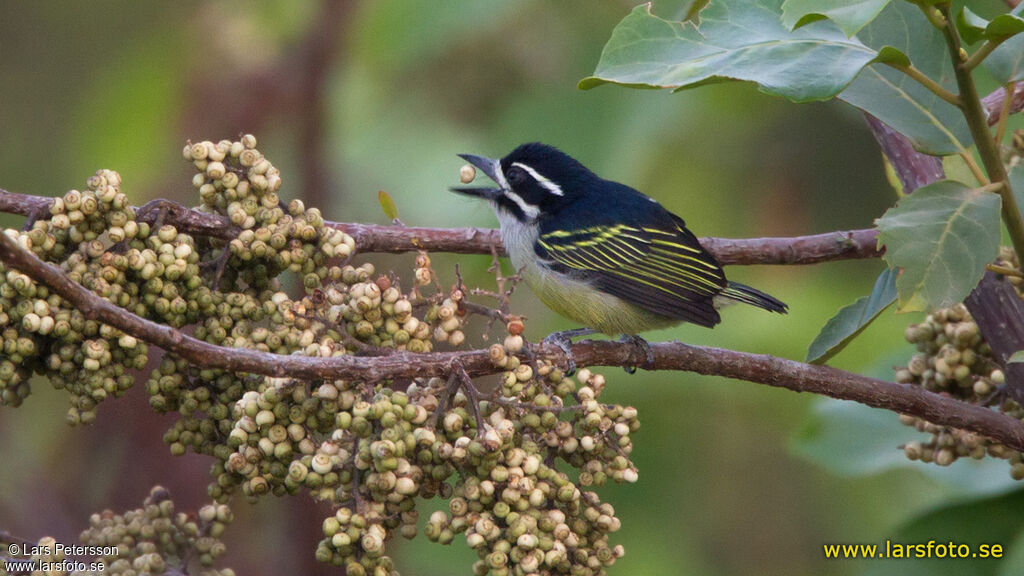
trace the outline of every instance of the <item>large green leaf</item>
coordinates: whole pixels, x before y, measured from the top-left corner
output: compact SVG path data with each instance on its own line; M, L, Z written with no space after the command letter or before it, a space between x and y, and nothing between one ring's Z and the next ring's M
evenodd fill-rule
M1024 35L1019 34L1004 42L984 60L983 64L998 82L1002 84L1024 80ZM1024 2L1011 12L1018 17L1024 15Z
M890 0L785 0L782 7L783 11L782 23L791 29L802 26L811 22L826 18L836 23L848 36L852 36L878 15Z
M586 89L606 83L614 83L632 87L685 89L713 82L736 80L756 82L763 91L798 101L824 100L833 97L851 82L860 70L880 55L856 39L850 39L831 21L817 21L793 31L788 30L780 20L781 0L719 0L711 3L701 14L699 28L688 22L675 22L662 19L650 13L650 4L638 6L617 25L604 49L594 75L580 81L579 88Z
M1024 489L983 500L956 503L922 514L877 542L880 553L885 547L885 538L893 545L921 544L927 547L932 542L930 553L927 557L877 558L866 564L860 576L999 576L1003 574L1020 574L1020 572L1006 572L1004 564L1020 560L1002 559L1009 551L1010 544L1018 540L1024 528ZM977 556L963 558L949 556L948 552L941 556L936 553L936 546L948 546L951 542L954 547L965 545L970 549L957 549L961 552L972 553ZM982 557L982 545L987 545L988 557ZM1000 559L994 556L995 546L999 546Z
M910 139L919 151L936 155L946 155L964 152L970 147L970 132L960 110L942 99L900 71L887 66L876 64L866 69L837 97L873 115ZM955 91L955 78L943 35L929 23L918 8L909 2L892 2L873 20L858 33L857 37L873 49L881 51L887 47L905 54L917 69L946 88Z
M901 200L876 221L879 232L879 244L886 247L885 260L892 266L904 269L897 281L900 311L908 311L947 307L963 300L978 283L985 271L985 266L997 256L1000 236L1000 196L982 189L974 189L957 181L943 180L921 188Z
M879 276L870 295L860 298L853 303L840 309L825 325L809 347L806 362L823 364L836 355L864 330L870 323L896 300L896 279L899 271L887 267Z
M1006 493L1021 486L1010 477L1008 462L997 459L976 460L963 458L946 467L909 460L899 446L912 441L922 441L928 438L913 428L901 424L897 416L891 412L848 401L823 398L816 401L808 418L790 441L788 449L799 457L823 467L833 473L845 477L863 477L898 469L912 469L933 480L961 498L974 498Z

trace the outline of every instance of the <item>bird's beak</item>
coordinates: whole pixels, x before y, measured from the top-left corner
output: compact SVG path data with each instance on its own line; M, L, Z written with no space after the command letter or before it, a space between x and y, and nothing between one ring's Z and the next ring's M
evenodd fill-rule
M480 170L496 183L500 183L504 181L501 172L500 161L495 159L469 154L459 154L459 156ZM492 200L498 197L504 190L498 187L458 186L450 188L451 191L488 200Z

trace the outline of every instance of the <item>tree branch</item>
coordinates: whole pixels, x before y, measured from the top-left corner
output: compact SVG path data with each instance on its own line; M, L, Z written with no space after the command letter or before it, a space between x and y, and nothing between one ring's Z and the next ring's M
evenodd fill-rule
M1007 91L1002 89L997 89L982 99L982 103L986 114L986 122L991 126L997 124L1002 116L1005 101L1007 97ZM1013 84L1013 95L1010 105L1009 114L1014 114L1024 110L1024 81Z
M941 159L937 157L923 154L917 151L910 140L874 116L865 112L864 115L870 130L880 145L881 149L896 173L903 187L904 194L910 194L918 188L944 178L944 172Z
M873 228L804 236L738 239L706 237L699 240L722 264L809 264L835 260L873 258L881 255ZM399 253L422 250L463 254L505 254L498 230L483 228L432 228L352 223L326 222L328 226L344 231L355 239L358 252L366 253ZM153 224L162 213L164 223L173 225L183 232L194 235L230 240L242 231L224 216L193 210L171 201L157 199L137 209L137 220ZM48 211L52 199L9 192L0 188L0 212L30 216L33 212Z
M964 302L997 360L1003 367L1006 389L1010 397L1024 405L1024 364L1006 362L1014 352L1024 349L1024 303L1010 282L988 270L979 284L968 296Z
M169 327L136 316L112 304L73 281L54 265L41 261L6 234L0 234L0 260L43 284L82 312L86 318L107 324L198 365L232 371L306 379L348 379L375 380L408 377L445 376L457 363L470 376L479 376L502 371L491 363L486 350L421 354L399 351L381 357L360 357L348 356L324 358L269 354L252 350L221 347L201 341ZM1015 449L1024 450L1024 423L997 412L915 387L877 380L825 366L817 366L769 356L672 342L651 344L653 360L648 369L686 371L745 380L802 392L812 392L920 417L934 423L968 430L987 436ZM647 364L644 352L631 343L584 341L571 346L578 366L635 366ZM565 364L565 358L556 345L543 345L535 357Z

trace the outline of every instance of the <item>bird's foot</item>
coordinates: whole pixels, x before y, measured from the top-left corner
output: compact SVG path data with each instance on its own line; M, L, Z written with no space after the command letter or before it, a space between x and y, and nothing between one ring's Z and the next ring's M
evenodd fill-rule
M648 368L654 364L654 355L649 343L644 339L637 335L632 335L624 334L619 340L620 342L627 343L631 343L638 348L641 352L645 354L646 360L644 368ZM637 371L637 366L625 366L624 369L628 374L633 374Z
M594 334L596 330L589 328L579 328L577 329L555 332L549 335L542 340L542 344L552 344L558 347L562 351L566 358L567 366L565 372L566 377L574 374L576 370L576 364L571 350L572 338Z

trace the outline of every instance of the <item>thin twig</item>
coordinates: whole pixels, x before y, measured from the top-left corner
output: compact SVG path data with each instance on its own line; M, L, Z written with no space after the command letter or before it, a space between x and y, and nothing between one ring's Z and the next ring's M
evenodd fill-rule
M978 66L986 57L1010 36L1000 38L986 41L982 46L963 63L964 68L968 70L972 70Z
M875 229L861 229L804 236L733 239L709 237L701 238L700 242L722 265L781 264L814 264L828 261L879 257L882 252L878 249ZM354 237L359 253L402 253L422 250L463 254L493 254L496 258L506 254L497 230L480 228L440 228L402 227L356 223L324 222L329 226L343 231ZM162 222L174 225L179 231L196 236L227 240L234 238L242 231L223 216L191 209L171 201L156 199L137 209L137 221L155 224L158 214L163 214ZM53 199L9 192L0 188L0 212L28 216L35 207L48 211Z
M194 364L236 372L305 379L383 380L387 379L442 376L450 374L455 361L471 377L500 372L491 362L487 350L416 354L404 351L381 357L344 356L327 358L282 355L211 345L167 326L144 319L114 305L71 280L57 267L42 261L16 244L15 239L0 233L0 260L46 286L81 312L85 318L110 325L139 339L173 353ZM1024 423L1003 414L914 386L902 385L866 377L825 366L818 366L770 356L672 342L651 344L651 370L675 370L722 376L800 391L812 392L919 417L933 423L972 431L991 438L1014 449L1024 451ZM634 345L615 342L583 341L572 345L572 354L578 366L636 366L645 364L644 354ZM539 355L552 363L565 363L564 354L556 345L540 346Z
M961 98L943 87L912 65L907 65L891 62L885 62L891 67L902 72L936 95L943 100L959 108L963 105Z

